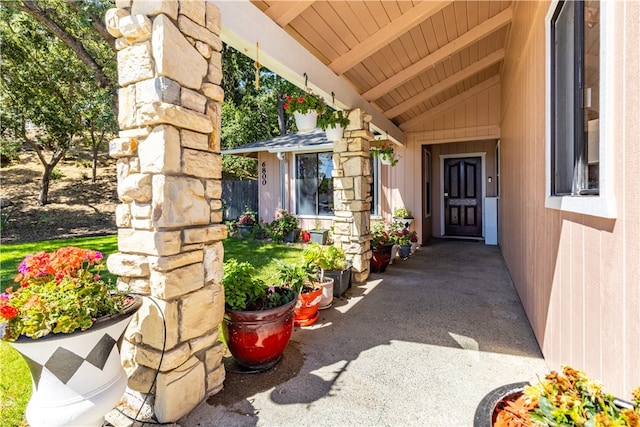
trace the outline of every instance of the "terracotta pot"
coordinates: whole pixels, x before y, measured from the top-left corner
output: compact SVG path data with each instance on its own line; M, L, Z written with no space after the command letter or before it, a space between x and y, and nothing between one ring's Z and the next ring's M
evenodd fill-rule
M279 361L291 337L294 317L293 313L297 298L284 305L273 309L256 311L242 311L226 309L222 326L223 334L230 352L239 365L249 369L258 371L269 369Z
M127 383L127 376L121 364L118 342L131 319L143 301L137 296L133 303L126 308L124 313L98 319L90 329L69 334L53 334L37 339L22 337L10 344L22 355L30 369L33 387L33 393L26 409L26 418L30 426L66 426L71 425L94 426L103 426L104 416L116 406L124 394Z
M296 305L294 313L295 313L294 322L296 326L309 326L315 323L318 317L318 310L322 296L322 287L319 287L310 292L304 292L299 295L298 302Z
M390 262L393 245L389 244L372 248L373 255L370 262L370 268L371 272L376 273L383 273L386 269Z

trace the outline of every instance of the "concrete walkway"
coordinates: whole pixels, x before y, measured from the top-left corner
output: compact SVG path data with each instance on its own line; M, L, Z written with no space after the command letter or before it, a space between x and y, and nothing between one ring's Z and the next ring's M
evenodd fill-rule
M297 328L281 362L269 372L255 375L236 373L231 359L224 361L228 368L225 389L205 402L177 423L184 427L209 426L472 426L475 408L485 394L504 384L534 379L538 375L543 376L547 370L498 248L476 242L456 241L437 241L420 249L406 261L398 259L381 274L372 274L366 284L352 288L330 308L322 311L318 324L307 328Z

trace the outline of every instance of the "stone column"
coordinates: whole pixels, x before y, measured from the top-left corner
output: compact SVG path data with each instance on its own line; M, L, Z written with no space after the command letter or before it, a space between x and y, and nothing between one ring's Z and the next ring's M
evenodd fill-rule
M119 137L110 142L110 156L117 158L118 195L121 202L116 209L119 251L107 260L109 271L119 276L118 287L148 296L126 332L122 348L122 359L129 378L127 393L120 409L134 416L144 399L143 417L171 423L187 414L208 396L222 389L225 372L222 364L223 346L218 340L218 327L224 315L224 293L221 285L223 252L222 242L227 232L222 222L220 132L221 104L223 100L221 61L220 14L217 7L202 0L116 0L116 7L105 14L108 30L116 39L119 91ZM118 426L130 423L111 412L109 422Z
M370 242L371 238L370 229L370 210L372 201L371 188L372 179L370 155L370 141L374 138L369 129L370 116L360 109L355 109L349 113L350 123L345 131L344 138L333 145L333 155L334 169L333 174L335 219L334 224L334 244L344 249L353 264L353 279L357 282L363 282L369 277L369 261L371 257Z

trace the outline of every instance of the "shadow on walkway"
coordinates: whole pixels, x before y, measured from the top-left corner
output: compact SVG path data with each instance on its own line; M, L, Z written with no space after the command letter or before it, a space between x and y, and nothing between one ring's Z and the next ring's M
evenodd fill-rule
M183 427L208 426L320 426L324 425L355 426L372 425L471 426L476 406L485 394L503 384L532 379L547 372L546 367L498 248L476 242L436 241L418 250L407 261L398 258L383 274L372 274L367 283L350 289L343 298L335 299L333 307L323 311L317 324L308 328L295 328L292 340L279 364L270 371L257 375L237 374L232 358L226 359L227 373L225 389L202 404L178 423Z

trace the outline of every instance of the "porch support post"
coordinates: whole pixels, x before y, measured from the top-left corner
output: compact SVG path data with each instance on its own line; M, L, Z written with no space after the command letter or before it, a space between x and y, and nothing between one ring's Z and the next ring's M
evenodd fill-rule
M116 0L117 7L108 11L105 19L109 31L116 39L119 92L119 137L110 142L110 155L117 159L118 195L121 203L116 207L119 252L110 256L107 262L108 270L119 277L118 288L145 295L142 306L131 322L122 345L122 362L128 375L128 389L119 409L135 417L141 407L140 419L174 423L188 413L207 397L221 390L225 376L222 360L224 347L218 340L218 327L224 315L224 293L221 285L223 252L222 242L228 232L222 222L220 132L221 104L223 100L221 59L220 14L217 7L203 0L157 1L143 0ZM113 411L106 418L113 425L131 425L131 421Z
M371 257L370 242L370 210L372 201L371 190L372 177L370 155L370 143L373 139L373 135L368 128L372 117L361 109L354 109L349 114L350 123L345 132L342 140L333 144L333 156L334 168L333 172L334 198L334 244L344 249L353 265L353 279L357 282L365 282L369 275L369 265Z

